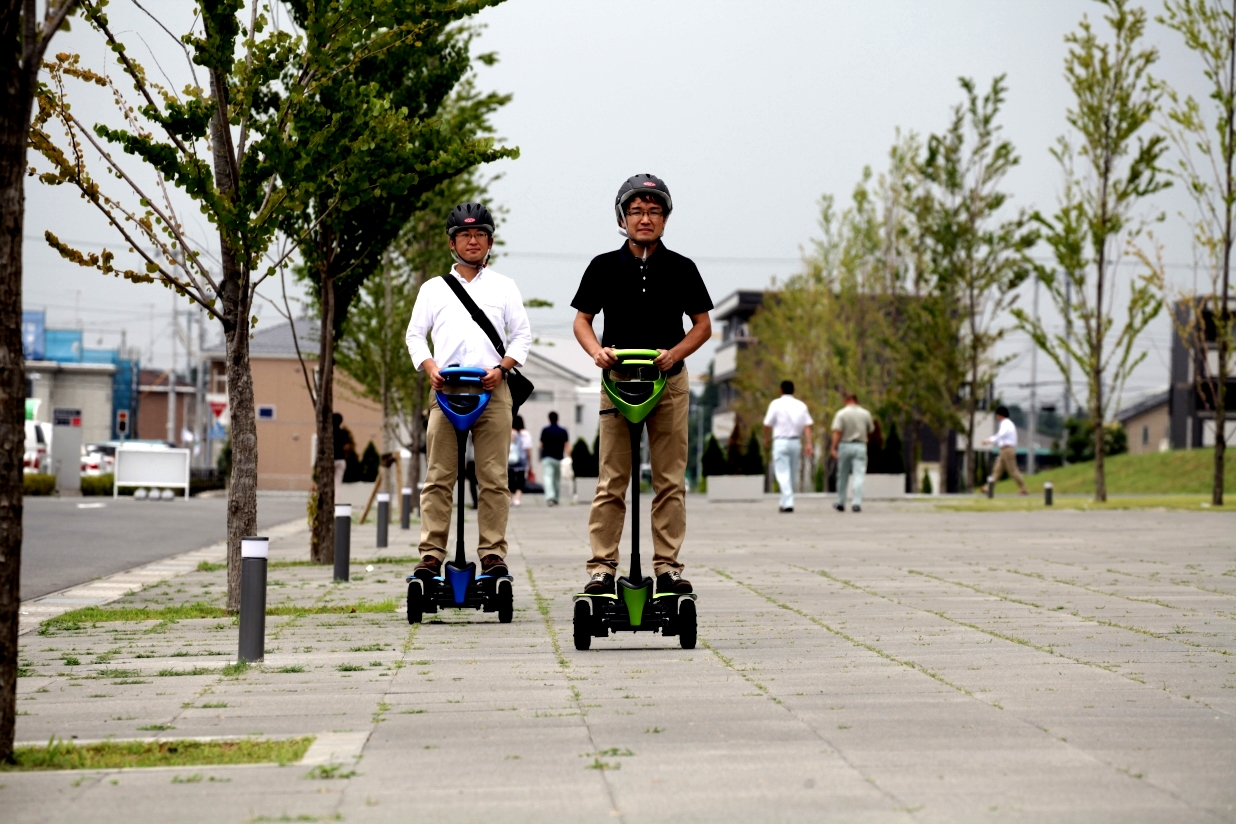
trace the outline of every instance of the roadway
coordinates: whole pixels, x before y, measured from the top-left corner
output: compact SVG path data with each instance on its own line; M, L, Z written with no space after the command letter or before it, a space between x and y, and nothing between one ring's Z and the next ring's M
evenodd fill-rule
M21 600L26 600L100 577L216 543L226 537L226 498L195 498L165 502L137 501L131 498L53 498L27 497L24 501L24 533L21 572ZM258 497L258 525L260 530L307 515L305 497Z

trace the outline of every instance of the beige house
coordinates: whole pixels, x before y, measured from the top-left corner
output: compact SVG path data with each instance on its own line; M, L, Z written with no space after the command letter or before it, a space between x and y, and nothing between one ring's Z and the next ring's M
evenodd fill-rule
M250 342L250 360L253 380L258 446L258 490L307 490L311 488L316 429L314 411L293 339L291 325L285 322L266 328L259 327ZM359 455L371 440L381 449L381 411L377 405L363 398L345 373L335 370L334 410L343 415L345 427L351 430ZM210 362L208 399L218 403L226 400L226 373L223 350L204 352ZM314 321L301 321L296 324L298 342L312 377L316 362L317 344ZM220 421L226 424L229 420L226 411Z
M1170 448L1171 429L1169 391L1165 389L1146 396L1136 403L1120 411L1115 418L1124 426L1127 436L1128 450L1130 454L1165 451Z

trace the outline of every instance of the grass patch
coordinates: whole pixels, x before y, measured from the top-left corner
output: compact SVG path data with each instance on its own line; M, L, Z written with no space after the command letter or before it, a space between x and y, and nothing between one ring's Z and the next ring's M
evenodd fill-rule
M355 664L345 663L337 666L337 670L343 672L353 672L366 670L363 665Z
M265 763L287 764L299 761L314 740L313 735L299 738L276 740L203 741L181 740L154 742L126 742L110 741L80 746L53 739L45 746L26 746L15 748L13 764L0 763L0 771L116 769L120 768Z
M1103 503L1097 503L1088 497L1067 497L1055 496L1052 509L1062 509L1087 511L1108 510L1158 509L1223 512L1226 508L1212 508L1208 497L1204 498L1200 495L1144 495L1114 497ZM937 509L946 511L969 512L1043 511L1047 509L1040 498L1033 495L1027 496L1012 496L989 499L977 496L935 505Z
M306 671L304 666L298 665L290 665L282 667L277 670L278 673L302 673Z
M226 570L228 564L224 563L218 563L206 561L201 561L195 570L198 572L212 572Z
M1212 488L1214 463L1213 452L1210 448L1138 454L1124 454L1104 458L1108 494L1164 495L1184 494L1209 496ZM1094 465L1092 461L1052 469L1024 478L1031 492L1041 492L1045 482L1051 481L1057 494L1094 494ZM1236 459L1228 457L1225 463L1225 489L1236 488ZM1013 493L1016 486L1010 479L997 484L997 492Z
M158 608L134 607L86 607L69 611L44 622L43 627L62 630L77 630L87 624L113 622L173 621L207 618L229 618L227 610L218 606L201 602L189 604L175 605ZM392 613L396 611L396 603L394 599L372 602L363 600L355 603L312 606L280 605L267 607L267 616L297 616L331 614L370 613Z
M356 770L344 770L344 765L335 763L325 765L318 765L311 769L304 777L308 779L345 779L353 777L357 775Z
M175 729L174 725L168 724L151 724L138 727L138 731L165 731Z

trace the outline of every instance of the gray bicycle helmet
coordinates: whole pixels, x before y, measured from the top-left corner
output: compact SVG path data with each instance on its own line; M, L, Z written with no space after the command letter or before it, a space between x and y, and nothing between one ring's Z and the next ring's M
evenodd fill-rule
M615 200L615 211L619 223L624 224L625 204L637 195L642 194L652 194L658 196L664 203L665 213L667 217L672 210L672 199L669 191L664 181L652 174L638 174L627 179L620 188Z

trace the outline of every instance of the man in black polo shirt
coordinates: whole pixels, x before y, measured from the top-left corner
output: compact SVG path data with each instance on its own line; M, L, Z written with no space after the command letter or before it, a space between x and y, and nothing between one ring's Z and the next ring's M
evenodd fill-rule
M600 369L615 365L614 349L657 349L656 365L669 376L667 388L654 412L646 419L651 456L654 495L651 514L654 549L653 563L658 592L692 592L690 583L682 577L678 554L685 536L685 472L687 461L689 392L684 360L712 336L709 312L714 306L697 268L691 260L667 249L660 241L673 204L667 187L657 176L643 174L627 179L614 202L620 232L628 241L620 248L592 259L571 305L579 311L573 325L575 336ZM604 392L601 397L599 476L589 521L592 556L586 567L591 579L584 590L592 594L614 592L619 544L626 510L625 497L631 474L630 442L624 418L603 411L614 407ZM594 317L604 312L604 329L599 342L593 328ZM683 314L691 319L690 331L683 331Z

